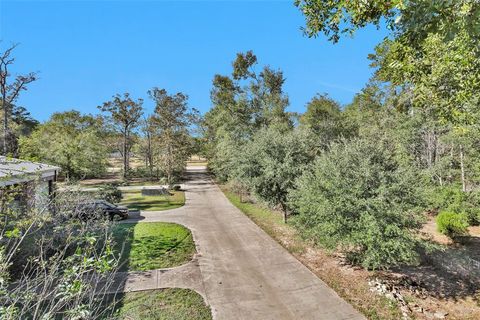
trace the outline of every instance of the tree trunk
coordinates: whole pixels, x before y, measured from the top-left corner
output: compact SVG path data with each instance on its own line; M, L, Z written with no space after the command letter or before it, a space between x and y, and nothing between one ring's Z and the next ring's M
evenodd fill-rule
M151 139L151 134L149 133L147 134L148 144L147 149L148 165L150 173L150 178L153 179L153 156Z
M465 173L464 156L464 152L463 145L460 145L460 161L461 173L462 191L465 192L466 192L466 184Z
M283 202L281 205L283 216L283 221L286 225L287 222L288 214L286 205Z
M127 130L125 129L124 133L123 150L123 172L123 178L127 179L128 167L128 157L127 152L128 154L127 145L128 141L127 143L128 138L127 134Z
M172 178L173 174L172 163L172 152L171 143L169 140L167 148L167 180L169 187L172 187Z
M9 127L8 120L8 106L5 102L5 100L2 100L3 110L3 136L4 134L3 141L3 153L6 157L8 154L8 142L9 134L8 125Z

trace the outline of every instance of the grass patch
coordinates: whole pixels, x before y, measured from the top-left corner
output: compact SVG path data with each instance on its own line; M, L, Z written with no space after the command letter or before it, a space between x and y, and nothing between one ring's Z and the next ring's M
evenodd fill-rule
M135 180L137 179L132 179L124 186L160 186L164 185L164 184L157 180L147 180L143 179Z
M252 220L261 227L266 232L271 236L275 238L275 235L278 230L278 226L285 227L285 225L283 222L283 217L272 210L261 205L249 202L241 202L240 197L234 193L228 190L227 188L220 186L223 192L228 199L233 205L239 209Z
M207 320L212 319L211 310L205 303L201 295L191 290L174 288L170 289L152 290L147 291L126 293L122 295L117 295L114 300L109 301L116 304L116 309L113 319L158 320Z
M115 249L118 253L122 252L121 259L121 271L142 271L179 266L191 260L195 251L195 247L191 233L188 229L180 225L172 223L154 222L146 223L131 223L119 224L115 227L114 234L116 244Z
M124 191L123 194L124 197L121 204L126 206L132 210L155 211L159 211L173 209L181 207L185 204L185 195L183 191L171 191L171 195L149 196L143 196L140 190L133 190L131 191Z

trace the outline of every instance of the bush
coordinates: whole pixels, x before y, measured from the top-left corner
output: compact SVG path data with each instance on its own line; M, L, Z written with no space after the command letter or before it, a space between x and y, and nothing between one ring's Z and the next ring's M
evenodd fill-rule
M85 210L84 202L90 200L89 196L82 192L57 192L54 204L40 202L33 206L17 206L16 195L26 193L22 188L13 186L6 192L0 192L0 201L5 205L0 212L0 319L113 319L111 305L101 303L106 293L113 291L119 259L113 250L113 231L111 222L107 220L100 221L91 219L80 221L75 214Z
M441 211L446 211L465 215L469 225L480 225L480 193L477 191L464 192L461 190L461 186L454 185L445 187L434 188L430 190L429 201L432 208Z
M468 220L466 215L448 211L443 211L437 216L436 220L437 226L437 230L441 233L446 235L451 238L453 238L457 236L461 236L467 234Z
M99 196L103 199L109 202L114 203L118 203L122 200L123 196L122 192L118 189L118 184L112 183L101 186L99 189Z
M303 132L298 130L281 130L275 127L271 127L259 131L249 143L245 146L243 156L237 160L236 172L238 180L246 186L252 192L256 199L260 200L272 207L281 208L286 222L288 207L287 203L289 190L295 186L295 181L304 171L311 161L311 156L308 148L305 143L305 136Z
M356 139L352 141L333 144L328 152L322 153L314 163L312 170L305 173L297 180L296 189L290 193L291 204L298 214L293 221L301 234L328 248L341 250L351 262L373 269L384 268L399 264L416 262L418 257L416 250L418 242L412 233L420 226L420 215L415 214L420 205L419 180L413 168L400 165L394 146L380 141L369 141L365 139Z

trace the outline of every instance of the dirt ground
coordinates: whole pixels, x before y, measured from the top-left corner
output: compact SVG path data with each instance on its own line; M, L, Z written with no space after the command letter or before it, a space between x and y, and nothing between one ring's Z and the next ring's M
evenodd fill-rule
M401 268L387 272L373 272L343 264L342 257L327 253L322 249L309 246L293 254L341 295L361 309L369 319L394 319L397 315L400 320L401 314L395 315L388 301L382 301L381 296L370 289L369 282L373 279L382 279L384 283L393 287L401 294L408 305L410 319L449 319L476 320L480 319L480 246L479 227L470 228L471 236L461 244L454 244L447 238L436 232L436 226L430 220L422 230L431 233L435 241L448 246L442 251L425 254L423 263L416 267ZM282 232L279 240L286 246L292 246L292 235ZM377 307L382 304L386 305L383 312Z

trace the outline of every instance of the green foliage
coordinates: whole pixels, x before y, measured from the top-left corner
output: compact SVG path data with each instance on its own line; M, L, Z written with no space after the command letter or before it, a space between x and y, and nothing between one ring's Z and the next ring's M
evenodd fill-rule
M99 189L99 196L103 199L111 203L118 203L122 200L123 196L122 191L118 188L118 184L114 183L110 183L108 184L102 185Z
M478 23L480 15L480 4L474 0L458 0L454 1L434 0L399 0L385 1L381 0L359 1L311 0L295 0L295 4L304 14L306 21L305 33L310 37L316 36L321 32L328 36L330 41L337 42L341 35L352 35L356 30L364 27L369 24L379 27L382 20L386 20L386 24L394 35L401 35L411 43L424 39L430 33L437 32L452 39L459 30L467 30L470 35L479 35Z
M412 234L419 226L420 216L414 213L421 202L418 190L419 181L414 169L400 165L395 155L396 147L387 141L378 141L355 139L350 142L344 142L333 144L328 152L321 154L314 163L312 170L306 171L297 181L297 187L290 195L291 204L298 214L295 220L297 226L303 235L329 248L342 250L352 262L374 269L387 267L403 263L413 263L417 257L415 249L417 242Z
M431 188L428 194L428 198L431 208L438 211L445 211L458 214L465 216L469 225L480 225L480 192L476 191L463 192L458 185L452 185L454 186Z
M236 177L241 181L261 200L272 206L280 206L284 212L287 210L287 197L288 193L294 186L294 181L302 172L311 159L305 144L306 142L305 136L302 131L296 130L280 131L273 127L260 130L246 146L242 151L241 157L237 161Z
M295 0L295 5L300 8L306 19L306 27L304 30L307 35L311 37L316 36L319 32L323 32L332 42L337 42L342 34L347 34L352 35L357 29L365 26L370 23L379 26L380 22L383 17L390 18L394 17L395 11L401 7L403 0L385 1L381 0L361 1L339 1L329 0L325 1L315 0Z
M31 135L22 137L19 142L20 146L20 154L22 158L40 161L60 166L64 175L69 179L74 178L81 178L97 176L105 172L106 168L107 155L105 147L102 141L102 137L103 133L102 129L103 123L100 118L89 115L83 115L76 111L69 111L60 113L54 113L48 121L38 126Z
M37 203L35 207L29 205L17 206L18 196L28 197L27 190L17 186L0 190L2 209L0 213L0 319L32 319L63 318L67 315L71 318L96 318L109 312L108 306L100 306L101 292L107 292L116 271L116 258L111 245L112 238L111 225L108 221L79 221L72 213L81 211L83 202L89 200L79 193L57 193L56 203Z
M309 138L313 140L315 144L314 148L318 151L328 149L329 144L342 138L347 138L351 136L355 133L355 129L346 121L344 112L343 114L339 103L332 99L327 94L315 96L307 105L307 110L300 118L300 122L302 126L308 128L311 132L313 136Z
M461 236L467 234L468 230L468 223L467 218L464 214L447 211L443 211L436 217L437 228L439 232L453 238L457 236Z
M167 182L169 186L173 185L179 178L192 151L192 141L189 132L189 127L197 116L197 111L188 107L188 97L182 93L177 93L173 95L169 95L165 89L154 88L148 92L150 96L155 103L155 112L151 120L157 131L157 142L161 149L160 151L161 157L159 165L166 178Z
M450 40L439 34L430 34L415 48L407 45L401 40L387 40L377 47L373 65L377 69L376 76L383 81L390 81L396 85L410 84L412 88L414 106L422 109L431 110L432 114L442 121L458 126L465 126L474 122L476 113L476 102L479 98L480 80L478 73L480 69L478 41L469 37L465 32L460 32L454 39Z
M136 127L138 127L140 119L143 113L143 99L135 100L131 98L129 93L124 93L123 95L117 94L113 96L112 100L104 103L98 107L99 110L108 114L107 118L113 128L114 132L118 134L117 136L121 137L121 141L119 150L123 158L123 177L127 179L129 172L130 166L129 162L131 149L133 144L132 133Z
M263 67L261 72L255 72L254 68L257 63L257 58L251 51L238 54L233 64L232 76L215 75L211 95L213 107L205 116L202 125L205 141L205 152L209 162L209 167L219 180L225 181L233 177L236 159L240 156L239 151L255 134L258 130L271 126L277 127L281 130L288 127L292 127L290 116L285 110L289 103L288 98L283 92L284 77L282 71L273 69L267 66Z

